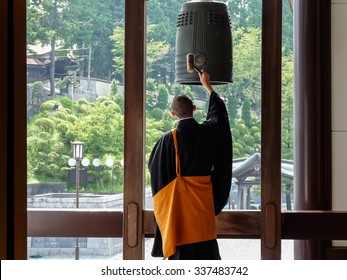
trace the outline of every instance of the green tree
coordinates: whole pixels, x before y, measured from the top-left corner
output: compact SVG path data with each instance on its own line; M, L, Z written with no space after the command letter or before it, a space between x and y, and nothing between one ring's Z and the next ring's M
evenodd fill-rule
M194 95L193 91L192 91L190 86L184 86L183 93L190 97L190 98L194 103Z
M242 112L241 116L242 118L242 119L248 128L250 128L252 124L251 111L251 105L249 100L246 96L243 101Z
M42 97L43 96L43 92L44 86L42 82L40 81L36 81L38 82L35 82L31 85L32 97L34 97L38 99Z
M92 103L82 100L73 103L71 109L64 108L60 110L54 110L54 101L48 101L42 104L41 113L33 118L28 125L28 168L31 178L35 178L39 180L46 180L45 178L52 180L62 180L66 179L66 165L71 153L71 142L77 139L85 143L85 153L91 158L99 157L103 155L110 154L117 158L123 158L124 136L123 137L124 125L124 118L117 105L111 97L103 100ZM62 104L69 104L65 100Z
M158 96L156 108L157 107L161 109L164 110L167 108L168 108L169 94L169 92L167 88L164 84L160 84L158 87Z
M147 40L155 42L162 41L167 43L169 47L168 51L161 59L156 61L152 65L148 65L150 69L148 73L149 77L155 78L157 80L161 83L172 84L174 83L175 57L175 51L174 51L176 35L176 26L178 14L179 14L181 5L188 1L182 0L173 0L167 1L159 0L147 1L148 23L151 27L147 33Z
M229 14L233 25L235 28L246 27L254 27L259 28L261 27L262 11L262 1L246 0L240 0L238 1L232 0L225 1L228 5Z
M46 1L44 0L27 0L27 10L29 10L28 14L29 16L33 15L33 18L27 18L29 29L29 35L27 36L28 44L33 44L40 43L44 45L49 44L51 48L50 53L50 69L49 67L50 89L51 95L54 96L55 94L55 82L54 78L55 68L55 58L56 42L63 37L63 32L62 15L65 10L66 4L69 1L61 0ZM42 25L38 28L37 25Z
M64 46L75 49L73 52L74 56L78 58L80 70L80 76L84 76L88 73L103 79L111 80L110 74L112 67L112 41L110 37L113 33L115 25L124 26L124 1L120 0L105 0L101 1L87 0L70 0L71 4L67 8L64 14L65 31ZM87 68L90 63L90 69Z
M111 94L114 95L118 94L118 82L114 79L112 79L111 84Z
M152 115L154 119L159 120L161 120L163 117L163 113L162 109L158 108L153 108L151 112L151 116Z
M120 109L119 114L120 112L123 116L124 114L124 97L125 96L121 95L118 94L113 96L112 95L111 100L114 102L118 105Z
M234 31L234 35L235 41L233 53L234 54L233 77L234 82L232 85L232 92L236 94L238 99L242 100L245 96L252 102L252 106L258 116L260 115L261 87L261 29L250 27L248 28L241 28Z
M293 138L294 130L294 113L293 108L294 110L293 99L293 61L291 57L283 57L282 60L282 118L281 123L282 131L281 129L282 135L282 158L289 159L293 159L293 154L294 136Z
M124 27L120 26L116 26L113 33L110 37L114 44L112 51L114 54L113 62L114 61L115 74L120 75L122 81L124 81L124 42L125 34ZM150 40L147 36L147 43L146 47L147 53L147 73L151 73L153 70L153 66L166 56L170 49L170 46L164 41L160 41ZM149 25L147 32L150 35L153 31L153 26Z
M151 35L154 31L155 29L155 25L150 24L147 29L147 43L146 47L147 53L146 59L147 71L148 75L150 75L154 72L154 68L159 65L163 65L162 61L170 51L170 45L164 40L163 39L159 40L155 40L151 39ZM165 83L166 79L165 74L160 81L161 83ZM155 78L158 79L158 77ZM160 70L159 73L161 72Z
M182 93L182 86L179 84L175 83L172 87L172 92L174 95L178 95L178 94Z
M150 110L154 108L156 106L157 102L157 89L155 81L153 78L149 78L147 79L146 80L146 106L148 110Z
M229 94L227 97L227 104L229 119L230 127L234 127L236 123L236 120L238 116L238 101L236 95L237 94Z
M116 26L113 33L110 37L114 44L112 49L114 66L114 74L118 77L120 77L120 81L124 83L124 46L125 34L124 27L118 26Z
M205 112L202 110L196 110L194 113L194 117L196 121L200 123L204 121L206 116Z

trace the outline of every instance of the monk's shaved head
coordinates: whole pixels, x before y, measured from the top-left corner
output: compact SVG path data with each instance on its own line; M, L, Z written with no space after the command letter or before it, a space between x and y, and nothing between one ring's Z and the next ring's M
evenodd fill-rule
M176 115L179 119L182 118L191 117L193 116L194 106L191 99L186 95L184 94L180 94L175 96L172 102L172 110Z

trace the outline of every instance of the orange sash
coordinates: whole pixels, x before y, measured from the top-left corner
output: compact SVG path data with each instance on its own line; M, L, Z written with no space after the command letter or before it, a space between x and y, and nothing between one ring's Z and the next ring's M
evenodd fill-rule
M163 250L163 254L165 258L173 255L176 251L176 246L210 240L216 239L216 228L214 210L213 194L212 189L211 176L181 176L180 169L177 139L176 136L176 130L172 130L176 154L176 171L177 177L157 193L153 198L153 208L155 217L162 236Z

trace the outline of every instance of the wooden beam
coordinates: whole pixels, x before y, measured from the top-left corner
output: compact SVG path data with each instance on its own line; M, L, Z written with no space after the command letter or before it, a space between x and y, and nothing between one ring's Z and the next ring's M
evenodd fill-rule
M336 246L328 248L327 257L328 260L346 260L347 258L347 248L345 247L334 247Z
M282 231L282 239L299 239L303 240L307 239L312 240L346 240L347 236L347 212L327 211L310 211L290 211L283 213L282 224L283 222Z
M122 210L106 209L28 209L28 237L123 237L122 228L123 214ZM281 239L288 239L341 240L347 240L347 227L341 226L346 223L347 217L347 212L323 211L286 211L281 214L282 228L282 232ZM250 211L232 210L230 211L224 211L216 217L218 238L260 239L260 211ZM152 210L145 210L143 213L143 232L146 237L153 237L154 227L154 215Z
M121 211L98 209L80 209L32 209L28 210L28 236L31 237L122 237L123 214Z
M245 238L254 239L260 237L260 211L222 211L216 218L216 222L218 238L240 238L247 239ZM146 237L153 237L154 225L154 218L153 211L147 209L144 213L144 232Z

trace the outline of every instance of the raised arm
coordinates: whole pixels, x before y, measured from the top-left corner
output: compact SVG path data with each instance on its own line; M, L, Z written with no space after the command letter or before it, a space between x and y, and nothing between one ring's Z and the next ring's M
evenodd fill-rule
M210 77L209 73L203 71L203 70L197 74L199 74L199 77L202 84L205 88L209 94L210 94L214 91L210 83Z

